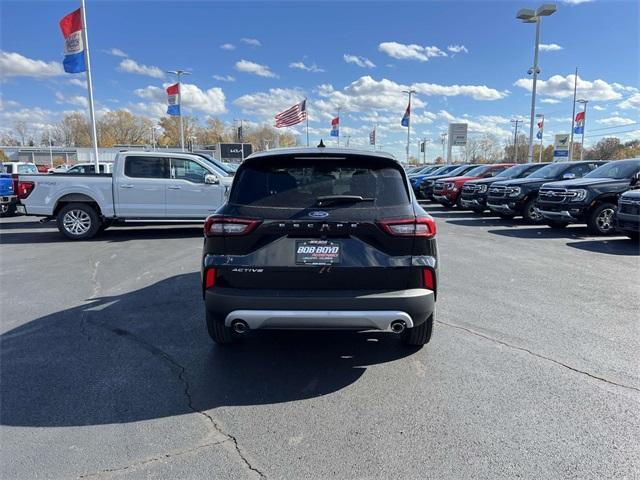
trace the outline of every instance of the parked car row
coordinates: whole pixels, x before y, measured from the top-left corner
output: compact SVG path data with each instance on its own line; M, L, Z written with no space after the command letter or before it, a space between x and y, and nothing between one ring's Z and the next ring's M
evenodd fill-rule
M618 230L637 240L639 228L637 191L625 192L639 186L640 159L607 162L603 161L591 161L519 164L500 164L476 166L463 165L444 174L437 170L417 180L412 176L412 186L419 197L436 201L447 207L457 207L471 210L479 214L487 209L504 219L512 219L520 215L530 224L545 224L554 228L563 228L572 223L585 223L592 234L609 235Z

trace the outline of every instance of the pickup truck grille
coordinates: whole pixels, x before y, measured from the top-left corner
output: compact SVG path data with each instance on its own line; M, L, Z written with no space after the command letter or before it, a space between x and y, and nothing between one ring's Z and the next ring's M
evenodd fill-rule
M444 182L438 182L440 181L436 182L435 183L433 189L436 190L443 190L444 188Z
M466 193L472 193L476 192L480 190L480 185L470 184L465 184L462 189L463 192Z
M636 215L640 215L640 201L620 200L619 205L620 213L627 214Z
M541 188L539 192L539 200L546 202L553 203L559 203L572 198L576 196L578 192L572 191L568 191L567 189Z
M504 186L494 186L489 188L488 192L490 197L499 198L504 198L506 195L506 187Z

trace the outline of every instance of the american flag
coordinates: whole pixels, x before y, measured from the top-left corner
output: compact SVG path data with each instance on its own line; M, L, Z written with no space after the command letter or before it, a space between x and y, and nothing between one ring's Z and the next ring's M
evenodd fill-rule
M275 119L275 128L287 127L295 125L302 122L306 119L306 99L301 102L280 113L276 114Z

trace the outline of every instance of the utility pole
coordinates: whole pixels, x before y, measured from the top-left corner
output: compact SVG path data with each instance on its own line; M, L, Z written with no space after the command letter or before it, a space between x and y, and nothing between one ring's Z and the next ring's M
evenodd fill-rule
M443 164L445 161L445 147L446 139L448 134L447 133L443 133L441 134L442 152L442 156Z
M184 136L183 113L182 103L183 105L182 98L182 94L181 79L183 75L190 75L190 72L182 70L175 70L166 72L177 76L178 89L179 99L179 118L180 130L181 150L184 151Z
M415 90L409 90L407 91L403 91L403 93L407 93L409 96L408 107L409 116L408 114L407 125L407 134L406 155L406 160L407 164L409 163L410 147L410 128L411 106L411 102L412 94L417 93Z
M514 138L514 144L513 142L514 148L514 163L518 163L517 158L518 160L517 143L517 138L518 126L520 122L521 124L521 120L517 119L515 120L511 120L511 123L515 125Z

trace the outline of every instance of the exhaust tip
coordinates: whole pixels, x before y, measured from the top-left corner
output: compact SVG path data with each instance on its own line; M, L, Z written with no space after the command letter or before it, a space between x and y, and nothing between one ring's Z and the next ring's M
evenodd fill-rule
M249 327L247 323L243 320L237 319L239 320L234 320L231 325L231 327L234 332L238 334L242 334L246 333L249 329Z
M405 322L402 320L396 320L391 323L390 327L392 332L398 334L402 333L405 330L406 326Z

